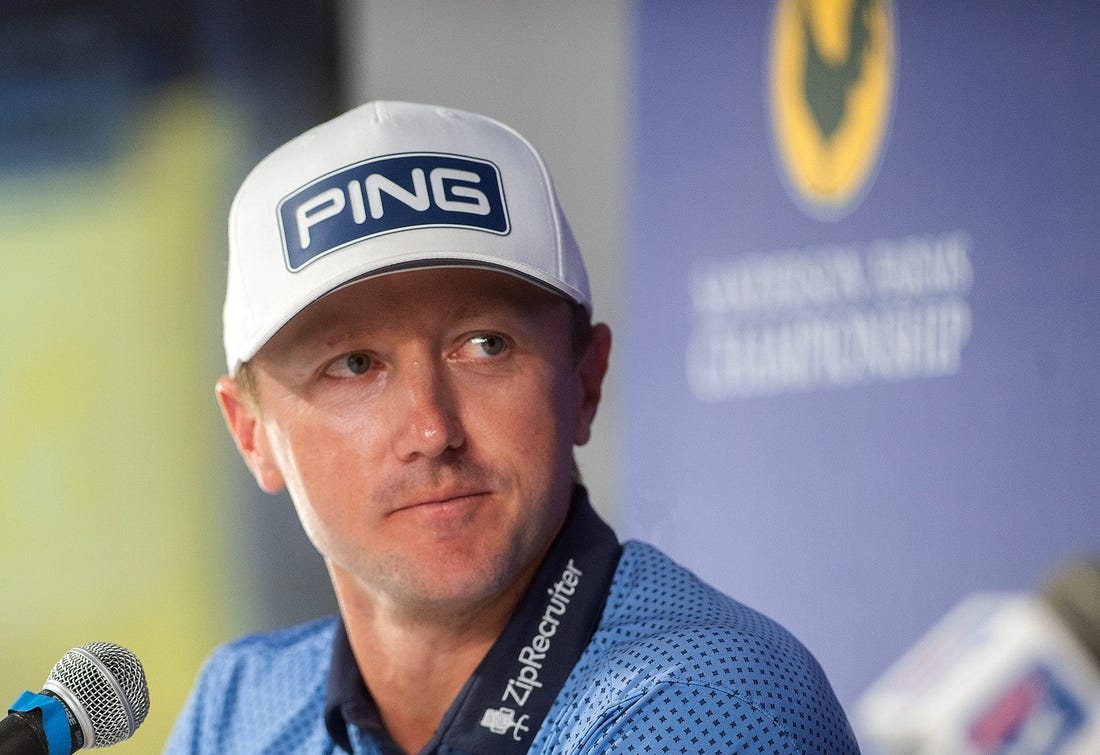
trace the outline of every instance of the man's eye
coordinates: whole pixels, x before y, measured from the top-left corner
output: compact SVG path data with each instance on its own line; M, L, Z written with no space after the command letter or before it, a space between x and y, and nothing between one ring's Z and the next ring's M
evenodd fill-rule
M503 336L495 334L484 334L470 338L470 343L476 346L485 354L489 356L497 356L505 350L507 344Z
M335 360L326 370L326 374L336 377L346 377L349 375L361 375L369 371L372 364L372 359L368 354L361 352L353 352L342 356Z

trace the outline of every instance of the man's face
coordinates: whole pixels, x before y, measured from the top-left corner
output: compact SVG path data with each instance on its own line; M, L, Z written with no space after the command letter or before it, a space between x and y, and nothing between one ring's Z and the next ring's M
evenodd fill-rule
M586 442L606 367L610 336L604 325L596 327L592 344L578 363L573 351L570 307L562 299L506 274L482 270L435 269L394 274L366 280L321 299L294 318L251 361L259 405L253 410L229 377L219 382L219 396L232 432L259 483L270 492L287 486L306 532L327 561L336 580L354 580L361 595L410 611L433 611L484 604L514 587L531 573L562 524L570 502L572 446Z

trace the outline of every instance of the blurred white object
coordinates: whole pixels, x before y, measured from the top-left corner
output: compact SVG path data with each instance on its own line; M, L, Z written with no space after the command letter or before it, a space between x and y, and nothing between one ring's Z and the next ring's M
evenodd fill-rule
M862 742L885 755L1100 755L1100 664L1090 655L1100 635L1096 626L1071 628L1062 609L1034 594L989 594L965 598L864 692L854 708L854 721ZM1100 601L1099 593L1086 598L1089 603Z

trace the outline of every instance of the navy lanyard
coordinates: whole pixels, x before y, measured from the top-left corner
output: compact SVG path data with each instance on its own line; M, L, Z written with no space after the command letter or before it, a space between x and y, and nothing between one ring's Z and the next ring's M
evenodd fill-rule
M550 708L595 631L622 548L613 530L593 511L584 488L577 485L570 514L512 618L452 705L427 751L473 755L515 755L526 753Z

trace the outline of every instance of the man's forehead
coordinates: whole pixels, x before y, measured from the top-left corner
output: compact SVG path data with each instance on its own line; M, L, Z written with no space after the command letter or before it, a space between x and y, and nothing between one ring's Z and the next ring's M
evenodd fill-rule
M448 268L406 270L368 277L339 288L317 299L297 314L264 345L260 352L292 346L296 343L338 340L366 328L381 330L400 328L411 324L410 319L434 320L443 322L464 320L492 313L521 313L556 306L569 307L566 299L532 282L502 271L480 268Z

